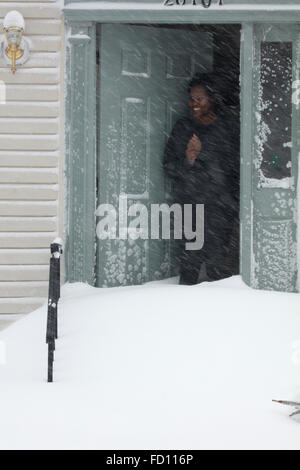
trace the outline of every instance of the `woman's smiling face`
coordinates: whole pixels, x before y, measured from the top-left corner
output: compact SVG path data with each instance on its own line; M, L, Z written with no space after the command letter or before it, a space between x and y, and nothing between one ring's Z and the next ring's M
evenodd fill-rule
M192 88L190 92L189 99L189 106L193 114L193 116L196 121L203 118L208 116L213 110L213 106L211 101L204 87L200 85L197 85Z

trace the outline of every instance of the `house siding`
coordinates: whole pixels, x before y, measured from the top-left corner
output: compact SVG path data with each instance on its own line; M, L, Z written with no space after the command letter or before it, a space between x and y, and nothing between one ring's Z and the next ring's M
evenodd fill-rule
M5 83L7 102L0 104L0 314L25 314L37 308L45 301L48 291L49 259L49 246L55 237L62 236L62 187L64 111L63 107L64 61L62 0L46 0L42 2L35 0L20 0L16 2L11 0L0 3L0 19L1 31L4 16L11 10L17 10L25 17L25 36L30 42L30 56L28 61L18 68L15 76L0 60L0 80Z

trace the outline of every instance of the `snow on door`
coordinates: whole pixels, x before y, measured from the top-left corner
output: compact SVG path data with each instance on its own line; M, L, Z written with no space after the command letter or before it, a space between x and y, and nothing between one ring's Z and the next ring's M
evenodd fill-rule
M188 112L187 104L188 100L187 87L189 81L196 72L208 72L212 70L212 36L206 32L197 32L176 28L130 25L109 25L101 25L99 49L100 55L99 97L98 178L98 204L110 204L116 209L118 222L120 213L124 214L134 204L142 204L147 207L150 215L150 205L166 203L166 187L162 164L162 158L167 138L176 120ZM139 284L151 280L164 278L170 276L172 261L172 243L166 240L153 240L149 238L133 240L125 236L121 239L97 240L97 283L98 287Z
M296 291L297 273L297 222L296 218L298 158L300 148L299 133L299 79L300 27L291 25L281 26L255 26L254 91L253 127L254 131L254 164L252 184L252 242L252 274L251 285L256 288L291 292Z

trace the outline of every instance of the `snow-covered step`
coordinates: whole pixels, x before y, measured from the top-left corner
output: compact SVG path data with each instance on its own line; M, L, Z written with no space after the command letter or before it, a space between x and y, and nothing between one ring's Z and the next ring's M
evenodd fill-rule
M31 218L23 217L14 218L10 217L6 218L2 217L4 218L0 218L0 232L56 232L57 228L57 219L48 217L41 218Z
M45 202L40 202L40 201L33 203L29 202L17 201L12 202L0 201L0 216L18 216L22 217L31 216L31 217L35 216L39 217L48 216L56 216L58 209L56 201L52 202L49 201ZM1 171L0 174L1 177Z
M192 287L156 282L147 285L120 289L98 289L79 283L63 286L59 309L59 337L55 354L54 387L45 383L47 375L47 350L45 343L47 305L0 334L5 347L6 364L0 368L1 395L0 408L0 446L6 449L8 442L11 449L60 449L137 448L274 449L300 449L299 422L288 418L290 410L271 403L273 398L299 401L299 294L283 293L252 290L237 276L213 283L205 283ZM47 422L47 433L41 431Z
M49 248L54 239L56 234L53 233L49 235L45 235L42 233L27 233L29 234L21 233L9 233L11 234L4 233L4 234L0 232L0 248Z
M50 152L44 151L4 151L0 150L0 167L30 167L35 168L52 167L56 168L58 164L59 152L55 151Z
M49 281L49 265L41 266L27 266L19 265L21 266L15 265L17 266L0 266L0 281L10 281L14 282L19 281Z
M26 282L0 282L0 298L28 297L41 297L46 298L48 294L48 282L46 281L37 282L31 281Z
M50 253L49 249L0 249L0 265L48 265L50 258Z

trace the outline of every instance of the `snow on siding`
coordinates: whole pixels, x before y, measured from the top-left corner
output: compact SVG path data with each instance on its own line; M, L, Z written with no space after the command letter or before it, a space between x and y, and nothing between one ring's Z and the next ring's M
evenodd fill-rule
M61 225L59 205L63 141L62 105L63 35L62 0L17 0L8 0L0 3L0 27L2 32L3 17L11 10L18 10L25 18L25 36L30 42L30 59L13 75L0 58L0 80L4 82L6 87L6 102L0 105L0 314L24 314L40 306L47 296L48 288L47 284L49 269L49 245L59 233Z

